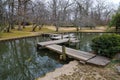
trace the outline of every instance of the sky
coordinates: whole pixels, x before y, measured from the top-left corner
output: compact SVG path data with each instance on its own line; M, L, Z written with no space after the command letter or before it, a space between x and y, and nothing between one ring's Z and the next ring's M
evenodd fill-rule
M120 1L120 0L107 0L105 1L111 2L117 6L119 5ZM48 1L50 0L46 0L44 1ZM34 1L36 0L32 0Z
M116 4L119 4L120 0L107 0L110 1Z
M113 4L114 8L117 9L119 5L120 1L120 0L105 0Z
M112 2L116 4L119 4L120 0L105 0L111 2ZM36 0L32 0L34 1ZM47 1L48 0L46 0L46 1Z

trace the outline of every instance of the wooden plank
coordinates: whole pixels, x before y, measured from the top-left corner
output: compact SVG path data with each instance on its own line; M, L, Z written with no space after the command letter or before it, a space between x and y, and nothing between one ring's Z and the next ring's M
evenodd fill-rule
M54 44L58 44L68 42L69 39L63 39L59 40L55 40L43 42L38 43L38 45L43 46ZM70 41L75 40L75 38L71 38Z
M79 60L86 61L96 56L95 54L90 53L86 52L73 49L66 47L66 53L67 55L77 59ZM49 45L45 47L51 50L55 51L61 54L62 54L62 46L56 45Z
M68 41L68 39L63 39L61 40L56 40L43 42L38 43L38 45L43 46L54 44L56 44L63 43Z
M87 61L87 63L88 63L101 66L106 66L110 61L110 59L102 56L97 56Z

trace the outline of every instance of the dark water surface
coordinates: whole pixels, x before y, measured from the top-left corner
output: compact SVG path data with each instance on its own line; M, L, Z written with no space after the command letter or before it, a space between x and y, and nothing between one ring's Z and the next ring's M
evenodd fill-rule
M51 51L46 49L37 51L36 48L37 41L38 42L49 40L49 38L41 37L41 36L39 37L30 38L24 39L14 40L12 41L0 42L0 80L33 80L38 77L41 76L45 75L46 73L54 70L56 68L61 67L67 62L63 62L59 60L59 55L54 52ZM79 50L87 51L91 51L90 45L91 41L92 38L96 36L100 35L100 33L77 33L75 34L80 41L80 42L75 45L76 46L70 45L68 46Z

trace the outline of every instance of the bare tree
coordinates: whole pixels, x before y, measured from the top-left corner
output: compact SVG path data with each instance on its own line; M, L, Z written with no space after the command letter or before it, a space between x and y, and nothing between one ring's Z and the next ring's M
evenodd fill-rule
M34 18L33 22L34 22L32 31L36 31L34 30L38 27L37 26L39 27L39 31L41 29L47 20L48 15L47 17L48 13L47 9L46 11L45 4L41 1L37 1L34 5L33 10Z
M29 22L34 24L32 30L32 31L36 31L37 26L40 30L42 28L44 24L53 25L55 26L57 32L58 30L59 32L59 27L65 25L71 25L72 22L74 27L75 25L78 31L80 26L80 28L84 27L88 27L92 28L93 25L93 27L96 25L106 25L109 21L111 17L111 15L115 13L114 7L112 7L110 3L107 3L107 1L101 0L51 0L47 1L41 0L4 0L0 0L0 29L3 30L5 29L8 32L10 32L11 29L13 29L15 24L17 23L18 25L18 30L21 30L26 27L25 26L26 22Z
M58 32L59 28L63 23L67 23L68 22L67 18L68 19L71 17L69 16L68 15L70 10L70 6L72 6L73 2L70 2L70 0L51 0L49 3L49 5L50 9L49 9L51 13L51 20L53 24L56 28L56 32Z
M22 21L23 25L22 23L23 27L24 28L25 28L27 15L27 8L30 1L31 0L24 0L23 3L23 20Z
M21 26L22 18L22 0L18 0L18 10L17 14L18 18L18 30L22 30Z
M9 30L14 28L14 0L8 0L8 10L10 10L6 13L8 13L8 23L7 32L9 32L11 31Z

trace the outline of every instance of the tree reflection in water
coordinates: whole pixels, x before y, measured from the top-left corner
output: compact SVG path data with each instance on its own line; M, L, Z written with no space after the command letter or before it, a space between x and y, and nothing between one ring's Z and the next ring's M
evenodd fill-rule
M32 80L36 78L37 77L42 76L48 72L53 70L58 67L60 67L64 64L60 63L57 59L56 61L57 58L53 57L49 57L49 51L39 51L39 55L37 51L36 52L36 47L35 47L37 42L36 41L41 38L39 36L38 38L34 38L24 39L9 41L5 42L1 42L0 45L0 64L1 62L0 67L0 80ZM53 56L52 54L51 56Z

